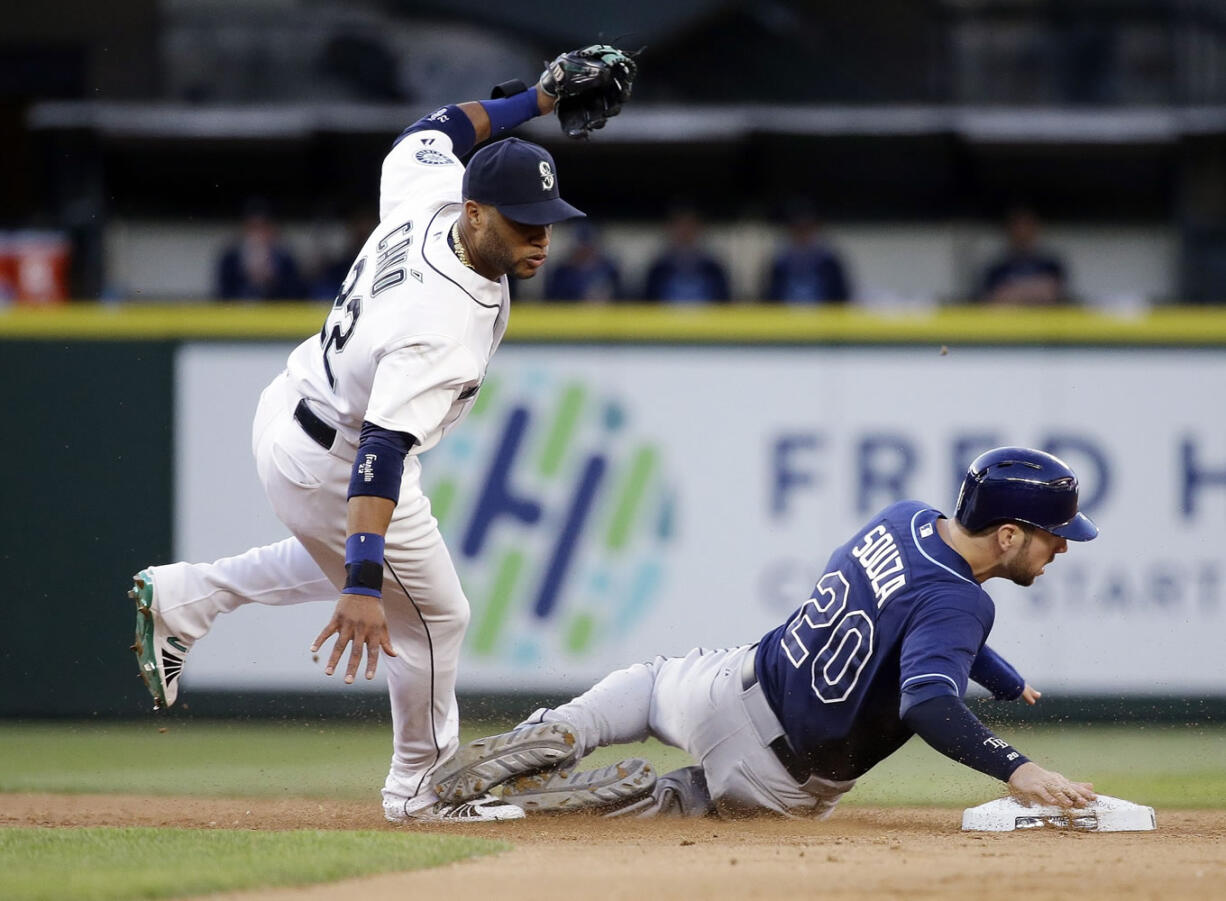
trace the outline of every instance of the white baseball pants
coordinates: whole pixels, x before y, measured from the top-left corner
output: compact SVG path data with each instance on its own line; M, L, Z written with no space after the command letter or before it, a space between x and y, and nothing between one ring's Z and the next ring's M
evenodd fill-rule
M722 650L694 649L683 657L661 657L611 673L584 694L553 710L538 710L527 722L566 721L577 729L582 756L599 746L644 740L649 736L688 752L703 768L711 796L717 806L730 810L769 810L788 816L826 817L853 784L813 777L799 786L768 746L784 731L764 698L760 683L744 689L741 671L747 654L754 654L755 645Z
M275 512L294 537L207 564L178 563L152 568L157 608L173 633L194 641L206 634L216 616L247 604L285 605L336 599L345 580L347 494L353 457L351 448L325 450L304 432L291 414L299 399L283 373L263 391L253 426L253 448L259 477ZM437 800L426 779L436 766L454 753L458 744L458 711L454 692L460 647L469 617L469 605L420 483L420 462L412 455L406 459L400 497L386 536L383 605L396 658L383 656L379 664L387 672L394 735L392 765L383 792L385 805L411 810Z

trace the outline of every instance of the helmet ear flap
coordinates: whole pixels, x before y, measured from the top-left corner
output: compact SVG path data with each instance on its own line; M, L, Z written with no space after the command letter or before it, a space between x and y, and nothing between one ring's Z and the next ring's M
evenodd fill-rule
M976 472L973 463L965 475L961 484L955 508L955 520L972 532L979 530L972 526L978 519L973 510L978 486L982 473Z

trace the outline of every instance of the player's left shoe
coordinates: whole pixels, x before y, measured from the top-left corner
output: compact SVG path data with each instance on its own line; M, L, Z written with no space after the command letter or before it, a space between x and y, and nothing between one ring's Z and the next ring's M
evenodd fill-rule
M393 824L436 823L440 824L494 822L521 819L525 816L524 810L520 807L497 798L487 793L470 800L454 803L439 800L425 806L409 810L404 800L385 800L383 806L385 819Z
M503 784L498 791L502 798L523 808L526 813L550 813L605 810L650 796L657 780L656 769L647 760L632 758L608 766L583 772L560 769L547 770L533 775L517 777Z
M154 582L148 570L143 570L133 577L133 587L127 594L136 604L135 640L131 648L137 659L141 676L153 698L155 710L172 705L177 698L179 676L181 672L184 658L192 643L176 636L170 632L156 608Z

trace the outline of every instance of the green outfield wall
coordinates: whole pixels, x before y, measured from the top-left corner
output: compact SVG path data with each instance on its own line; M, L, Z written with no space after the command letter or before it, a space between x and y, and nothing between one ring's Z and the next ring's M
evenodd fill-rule
M123 340L4 340L0 344L0 408L3 420L3 523L0 539L8 636L0 653L0 714L91 715L131 711L145 693L128 652L133 627L121 608L122 587L134 560L171 553L172 475L172 342Z
M132 620L124 592L129 575L144 562L169 559L175 546L175 477L176 357L186 345L285 344L317 332L324 308L317 304L110 307L76 305L44 310L0 310L0 392L3 423L4 512L0 540L10 614L8 639L0 649L0 716L125 716L139 713L149 705L129 651ZM896 347L909 353L956 354L960 348L1057 349L1189 351L1189 360L1226 359L1226 310L1172 307L1122 318L1073 309L1050 312L953 309L895 315L755 307L691 310L633 306L565 308L526 305L513 311L507 343L581 349L593 346L698 346L715 353L802 347L837 348L840 354ZM1132 697L1066 698L1053 706L1052 715L1118 719L1132 716L1202 720L1222 716L1226 677L1220 690L1131 692ZM246 712L263 715L384 714L384 704L369 694L348 702L334 693L261 691L252 685L241 692L201 691L195 709L212 715ZM1220 430L1220 397L1205 397L1205 420ZM488 708L493 713L517 707L513 694Z

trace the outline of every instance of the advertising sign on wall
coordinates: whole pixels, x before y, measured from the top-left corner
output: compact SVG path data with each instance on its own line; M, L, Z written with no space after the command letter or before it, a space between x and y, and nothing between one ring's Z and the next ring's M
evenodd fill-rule
M1219 548L1226 519L1226 425L1216 413L1216 399L1226 393L1226 358L1210 352L1130 349L893 349L508 346L500 350L469 421L423 458L424 482L473 608L459 685L464 690L564 691L583 688L610 670L651 656L755 641L807 598L829 552L878 509L899 498L916 497L951 513L961 472L979 451L1002 444L1036 445L1064 457L1081 476L1083 507L1103 528L1100 540L1070 547L1029 590L991 580L985 586L998 603L993 643L1039 688L1081 693L1220 694L1225 686L1218 655L1226 632L1226 566ZM183 346L178 359L176 544L183 559L205 560L279 539L286 533L267 508L250 459L249 423L260 389L284 364L288 346L197 344ZM193 652L184 676L186 688L342 689L305 650L331 613L326 602L289 609L246 608L224 618Z

